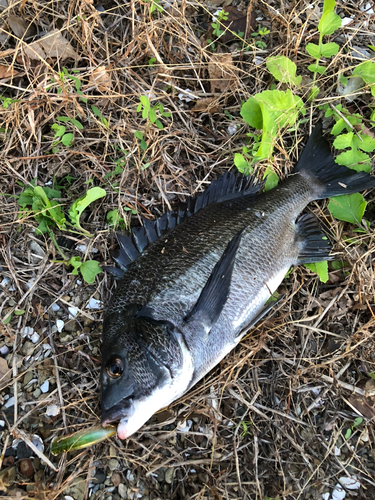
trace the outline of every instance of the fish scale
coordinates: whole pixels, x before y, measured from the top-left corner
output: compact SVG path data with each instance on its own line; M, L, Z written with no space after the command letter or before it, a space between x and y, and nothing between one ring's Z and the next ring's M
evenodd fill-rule
M155 222L146 221L143 228L138 228L133 236L119 238L121 249L115 257L122 270L115 273L123 275L106 311L103 328L101 383L102 425L120 421L116 432L122 440L135 433L153 413L174 401L195 384L239 342L244 329L253 325L273 306L267 302L291 266L305 262L317 262L328 259L331 246L312 215L300 215L309 202L327 197L351 193L375 186L375 179L364 172L357 172L335 164L328 145L321 133L321 125L316 126L293 173L275 189L261 194L262 184L257 185L254 179L228 173L213 182L206 191Z

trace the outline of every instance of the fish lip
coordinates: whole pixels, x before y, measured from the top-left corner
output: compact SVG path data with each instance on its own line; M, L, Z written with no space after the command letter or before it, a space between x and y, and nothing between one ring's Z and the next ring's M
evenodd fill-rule
M133 399L133 395L125 398L115 405L103 411L101 417L101 424L105 427L113 422L117 422L125 418L129 418L133 414L134 410Z

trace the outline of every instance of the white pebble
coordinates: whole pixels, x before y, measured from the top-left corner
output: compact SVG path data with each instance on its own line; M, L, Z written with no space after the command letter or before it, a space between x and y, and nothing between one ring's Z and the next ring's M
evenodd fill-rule
M235 134L237 131L237 126L235 125L229 125L227 129L229 135L231 136L235 135Z
M32 335L28 335L28 336L33 343L36 344L39 340L40 339L40 335L36 332L35 331Z
M87 246L83 244L80 244L76 246L76 250L81 252L82 253L86 253L87 249Z
M14 406L15 399L13 395L12 397L9 398L7 402L6 400L5 407L6 408L10 408L8 407Z
M86 307L86 309L100 309L103 307L103 303L101 301L94 298L91 298L88 303Z
M355 476L349 477L345 476L340 478L339 477L339 482L346 488L350 490L360 489L361 485Z
M60 310L60 306L56 303L54 303L51 305L51 309L56 312L56 311Z
M0 347L0 354L3 356L7 355L9 353L9 349L6 345L2 345L4 346Z
M78 309L75 307L71 306L69 307L68 308L70 315L69 314L70 318L71 319L76 317L78 313Z
M42 393L47 393L49 390L49 384L50 386L49 380L47 380L40 386L40 391L41 389Z
M59 333L61 333L65 325L64 321L59 319L57 319L56 322L56 326Z
M60 413L60 409L61 410L59 406L55 404L53 404L47 406L45 414L48 416L56 416Z
M346 26L347 25L353 21L353 19L349 17L344 17L342 20L342 26Z
M22 337L26 337L26 336L30 337L34 333L34 329L31 327L28 326L24 327L22 334Z

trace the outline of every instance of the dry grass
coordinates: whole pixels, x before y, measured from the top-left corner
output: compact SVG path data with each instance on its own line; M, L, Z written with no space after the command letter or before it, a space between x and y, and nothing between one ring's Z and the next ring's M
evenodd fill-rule
M323 286L306 268L295 269L280 287L286 298L275 315L259 324L223 362L181 400L152 418L135 436L124 442L115 439L90 449L55 458L48 451L53 436L98 423L101 313L86 307L91 297L107 303L115 284L110 276L100 273L94 285L81 284L64 264L48 236L35 236L33 215L21 219L16 196L33 180L63 186L61 204L66 207L94 185L106 188L106 201L96 203L82 224L94 237L71 234L75 245L64 253L77 256L76 244L86 244L86 256L107 263L116 244L105 214L117 207L128 225L138 223L138 215L157 216L180 200L202 190L213 177L233 166L233 156L245 144L247 128L239 116L241 101L271 85L264 57L283 53L295 61L304 78L303 96L309 89L305 44L317 38L315 10L319 3L269 1L236 2L245 17L245 30L250 40L254 22L270 29L265 51L235 39L212 51L205 41L215 7L203 2L176 1L150 16L148 2L102 2L106 12L101 18L91 0L64 2L8 2L1 15L0 52L1 94L14 102L0 111L1 121L1 277L0 306L2 319L16 307L26 312L1 325L1 344L9 347L8 361L12 376L3 384L1 397L14 396L14 406L2 409L5 428L1 438L4 453L16 437L29 444L35 433L44 440L44 451L34 449L33 474L28 478L20 473L20 462L5 457L0 479L3 495L50 500L68 495L78 498L119 498L117 483L125 484L126 498L173 499L320 499L323 492L332 492L340 477L356 475L362 489L348 492L346 498L373 498L375 494L374 447L375 383L368 375L375 372L374 343L374 227L365 235L354 234L350 226L333 220L323 203L312 205L347 265L343 271L330 271L330 281ZM359 62L358 49L375 43L373 17L363 10L365 1L339 3L339 14L356 19L336 34L341 50L329 63L327 73L319 78L321 93L297 131L284 135L277 147L273 165L282 177L289 172L301 149L299 143L319 113L316 104L342 102L337 94L337 73L352 68ZM75 143L52 154L53 125L60 116L78 119L84 126L83 131L70 126ZM148 126L136 109L144 93L173 115L163 121L163 130ZM56 49L59 57L43 57L31 43L56 29L70 44L71 58L63 59L61 38ZM94 477L102 469L109 478L104 488L91 495ZM349 105L357 113L369 103L369 92ZM133 133L138 130L144 133L149 148L144 153ZM41 337L34 345L22 333L31 326ZM26 23L18 34L9 25L9 15ZM62 407L58 417L46 415L48 404ZM34 392L46 378L50 383L48 392L38 395ZM68 489L79 480L83 482L80 496ZM78 78L87 103L81 101L73 77ZM78 317L69 320L68 306L78 307ZM93 104L108 121L108 128L92 110ZM56 318L65 321L64 332L56 332ZM31 37L22 40L28 25L35 27ZM119 159L123 170L110 177ZM348 434L358 416L363 421ZM368 220L373 220L373 208L369 205ZM227 128L234 125L238 128L233 136ZM25 385L25 377L32 381L30 391ZM110 470L116 459L119 469Z

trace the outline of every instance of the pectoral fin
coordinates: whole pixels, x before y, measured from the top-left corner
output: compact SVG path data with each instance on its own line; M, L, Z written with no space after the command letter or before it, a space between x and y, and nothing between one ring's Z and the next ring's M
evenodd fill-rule
M185 318L185 322L190 327L194 324L203 328L208 333L218 319L227 300L229 293L233 269L237 250L241 239L242 232L240 230L230 242L223 254L215 266L206 284L203 289L197 302L189 314Z

